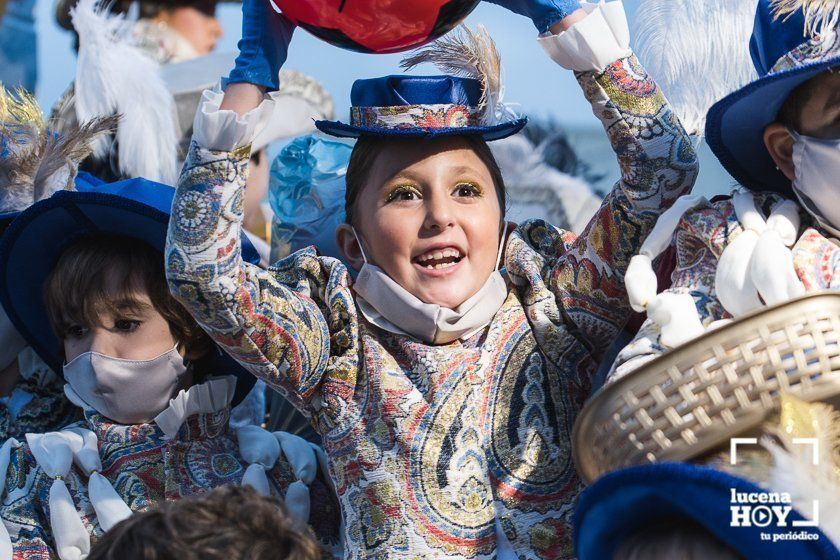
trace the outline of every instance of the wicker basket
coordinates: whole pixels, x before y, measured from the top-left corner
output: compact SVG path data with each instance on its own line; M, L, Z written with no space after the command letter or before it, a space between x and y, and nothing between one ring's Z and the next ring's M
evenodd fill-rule
M777 406L779 392L786 391L810 401L828 399L840 393L840 294L818 293L808 295L778 306L762 310L704 335L657 358L597 392L584 408L576 422L573 437L574 460L584 481L588 483L603 474L623 467L666 460L688 460L721 445L737 434L758 427Z

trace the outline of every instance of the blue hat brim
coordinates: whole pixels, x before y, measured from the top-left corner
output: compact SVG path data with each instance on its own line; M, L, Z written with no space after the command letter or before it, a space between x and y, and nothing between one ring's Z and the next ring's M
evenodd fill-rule
M761 533L785 533L794 528L764 527L730 527L731 492L767 492L750 481L718 470L686 463L659 463L627 468L604 475L580 495L574 517L574 539L576 556L581 560L597 560L613 558L617 548L636 532L662 522L684 519L693 520L745 558L759 558L840 559L840 552L818 528L807 526L808 533L818 533L818 540L762 540ZM788 522L805 519L794 509L789 513Z
M160 199L157 207L115 194L94 191L86 192L59 191L54 195L33 205L19 214L9 227L0 242L0 303L21 335L39 356L60 376L64 370L60 342L53 332L43 297L44 286L58 259L68 245L82 236L93 234L109 234L131 236L164 253L169 219L166 197ZM208 375L236 375L237 383L233 404L241 402L254 385L256 378L217 346L214 355L201 361L202 372ZM247 240L243 240L243 256L248 260L258 259L256 251ZM128 186L127 190L144 187L142 180L121 181Z
M0 213L0 233L4 227L9 225L19 214L19 212L10 212L6 213Z
M793 90L812 77L832 67L840 65L840 56L770 75L755 81L725 97L713 105L708 112L705 135L710 148L723 166L738 183L754 191L773 191L789 197L793 194L790 180L779 170L766 149L763 138L765 128L776 120L780 108Z
M322 132L332 136L346 138L358 138L362 136L400 139L401 138L429 138L459 136L478 136L489 142L505 138L521 131L527 123L527 118L522 118L514 121L491 126L460 127L454 128L413 128L391 129L355 126L337 121L331 121L321 120L315 121L315 126Z

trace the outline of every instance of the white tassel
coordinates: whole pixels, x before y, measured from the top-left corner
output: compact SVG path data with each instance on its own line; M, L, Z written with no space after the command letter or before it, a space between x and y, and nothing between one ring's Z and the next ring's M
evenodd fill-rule
M284 502L291 516L295 519L302 523L308 523L310 515L310 495L308 486L303 482L299 480L291 483L287 489L284 498Z
M178 137L174 99L160 75L158 64L138 48L129 43L129 24L119 15L108 15L107 8L97 9L98 0L80 0L70 14L80 42L75 84L75 109L80 122L103 116L122 114L122 120L116 136L119 147L120 171L128 177L143 177L172 185L177 178L177 159ZM105 143L100 140L95 147L97 157L105 157Z
M265 467L263 465L256 463L248 465L241 482L241 486L246 487L251 487L261 495L266 496L270 496L270 488Z
M98 445L98 438L94 432L81 428L71 428L61 432L68 440L74 455L74 462L89 476L88 487L88 495L96 513L100 527L106 532L118 523L132 515L132 511L116 491L108 479L101 475L102 465Z
M704 329L699 317L692 295L685 293L670 293L666 292L658 295L648 306L648 315L650 319L660 326L660 342L664 348L675 348L691 340L704 333Z
M777 204L773 207L771 215L766 221L755 205L754 196L748 192L739 192L732 196L733 207L743 230L724 250L719 260L715 277L715 291L722 306L734 317L738 317L767 305L774 305L804 294L805 288L795 271L792 254L789 248L796 242L800 221L796 204L790 201Z
M707 203L706 198L699 195L684 195L677 199L673 205L660 216L640 249L640 254L633 257L625 274L625 283L631 307L638 312L647 311L649 319L660 327L660 342L664 348L673 348L694 338L704 331L701 321L692 297L687 294L664 293L657 295L657 278L652 266L652 260L658 257L670 244L676 230L684 214L690 210Z
M316 455L309 442L298 436L285 432L275 432L274 434L280 444L284 455L289 462L297 478L302 481L307 485L311 484L317 474L318 468L318 461Z
M69 442L63 434L55 432L43 434L26 434L26 440L37 463L47 475L54 479L49 492L50 523L58 555L61 560L83 560L90 553L90 536L79 515L65 482L73 463L73 454Z
M754 285L748 278L751 258L759 239L758 233L751 229L746 229L727 245L718 262L715 275L715 292L719 301L726 311L735 317L742 316L761 307L761 303Z
M252 425L238 428L236 432L241 456L249 465L243 477L241 485L253 487L261 495L268 496L270 492L270 487L266 471L273 468L280 455L281 448L274 435L258 426Z
M642 253L631 258L628 268L625 274L625 284L630 304L633 310L637 312L642 313L646 311L648 306L657 295L658 279L653 269L651 257Z
M0 449L0 499L2 499L5 489L6 479L11 458L12 450L20 447L20 443L14 438L9 438ZM0 522L0 558L12 558L13 550L10 536L4 522Z

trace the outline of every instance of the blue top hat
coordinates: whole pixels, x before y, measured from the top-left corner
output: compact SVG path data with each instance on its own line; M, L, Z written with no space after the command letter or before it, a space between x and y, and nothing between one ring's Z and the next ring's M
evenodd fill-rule
M742 495L768 493L752 482L718 470L686 463L659 463L626 468L603 476L581 494L573 519L575 553L580 560L612 559L618 547L636 532L660 523L683 519L690 520L704 527L713 535L747 559L838 560L840 552L818 528L793 526L793 521L806 522L805 518L794 509L788 515L785 527L761 517L758 522L767 526L732 526L732 492ZM817 540L791 540L784 537L804 530ZM770 534L770 540L763 539L761 533Z
M175 190L171 187L143 179L133 179L107 184L92 178L76 182L76 191L60 191L22 211L11 223L0 241L0 303L21 335L42 359L56 372L61 373L63 364L59 341L53 333L42 295L46 280L65 248L79 237L92 234L115 234L135 237L163 253L165 245L171 205ZM201 362L200 368L209 375L237 375L237 386L233 404L239 403L254 385L256 378L216 346L215 354ZM242 256L246 262L259 263L259 255L243 234L242 239Z
M760 78L714 104L707 115L706 136L712 150L729 173L740 183L749 189L775 191L788 196L792 194L790 181L777 169L764 144L763 130L776 119L781 106L795 88L817 74L840 64L840 36L835 29L823 34L806 35L806 18L801 10L777 17L774 13L774 0L759 0L750 48L751 57Z
M379 78L356 80L351 91L351 115L349 124L336 121L315 121L316 128L332 136L357 138L363 136L402 138L427 138L447 136L478 136L490 141L507 137L521 130L527 122L527 118L512 118L503 122L487 122L479 106L482 95L481 83L475 79L444 75L432 76L414 76L392 75Z

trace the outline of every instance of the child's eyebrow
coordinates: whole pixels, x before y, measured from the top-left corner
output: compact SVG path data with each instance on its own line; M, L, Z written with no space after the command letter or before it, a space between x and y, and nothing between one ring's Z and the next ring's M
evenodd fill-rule
M149 303L133 298L122 298L111 303L112 308L119 311L124 311L143 312L153 308Z

